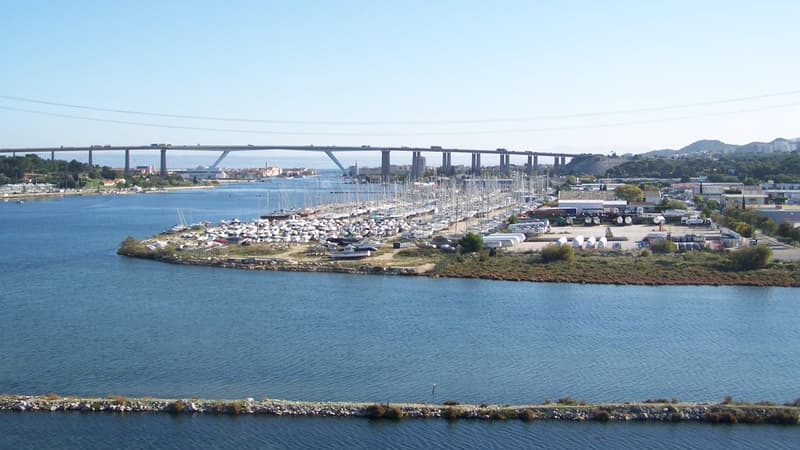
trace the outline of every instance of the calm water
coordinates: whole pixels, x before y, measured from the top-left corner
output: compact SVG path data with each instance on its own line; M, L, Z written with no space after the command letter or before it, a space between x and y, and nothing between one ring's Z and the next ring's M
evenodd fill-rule
M397 423L362 419L192 416L84 414L34 414L0 413L0 448L148 448L159 447L182 448L345 448L349 449L402 448L494 448L498 449L517 448L702 448L711 449L752 448L795 449L800 436L795 427L763 426L714 426L702 424L652 424L630 423L611 424L554 422L449 422L442 420L405 420Z
M425 401L452 399L470 402L523 403L568 396L589 400L639 400L658 397L714 401L728 394L740 399L785 401L799 397L800 339L797 290L778 288L687 287L630 287L238 271L169 265L117 257L114 250L126 236L147 237L175 223L179 207L189 221L252 218L270 202L313 202L316 195L302 188L303 184L337 190L327 178L228 186L214 190L110 197L91 197L0 203L0 283L0 392L241 398L246 396L312 400ZM477 446L616 446L620 442L667 441L692 447L695 435L717 436L711 442L758 442L769 437L778 446L788 434L800 441L797 431L769 432L770 428L650 425L494 424L415 422L377 424L366 421L191 418L177 421L167 417L58 415L3 415L3 427L36 427L66 436L90 428L96 436L118 433L134 446L149 446L138 433L144 427L187 438L174 441L188 445L196 427L208 434L237 432L254 445L282 447L326 442L341 447L423 446L419 435L432 436L432 445ZM97 443L74 441L75 448ZM436 398L431 397L431 384L437 383ZM235 439L212 446L237 445Z

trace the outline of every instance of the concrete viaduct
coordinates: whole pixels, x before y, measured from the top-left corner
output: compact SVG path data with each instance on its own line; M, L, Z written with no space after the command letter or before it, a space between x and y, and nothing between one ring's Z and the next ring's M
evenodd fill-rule
M83 147L13 148L0 149L0 154L13 154L50 153L51 159L55 159L55 152L88 152L88 163L93 165L93 152L124 152L124 166L126 175L130 172L130 151L160 151L160 176L167 176L167 151L201 151L222 152L212 167L217 167L230 152L276 150L320 152L324 153L345 173L345 168L336 157L334 152L381 152L381 173L383 181L388 181L390 176L390 153L395 152L412 152L411 178L421 178L425 168L423 162L422 153L439 153L441 157L440 173L446 175L453 174L451 159L453 153L471 153L471 173L479 174L481 170L481 156L486 155L494 155L499 158L499 165L503 173L510 173L511 167L510 160L511 156L526 156L525 170L529 173L538 173L540 157L553 158L553 172L558 173L560 168L566 165L568 159L576 155L548 152L499 149L480 149L444 148L439 146L423 147L374 147L366 145L361 146L267 145L188 145L152 144L151 145L125 146L96 145Z

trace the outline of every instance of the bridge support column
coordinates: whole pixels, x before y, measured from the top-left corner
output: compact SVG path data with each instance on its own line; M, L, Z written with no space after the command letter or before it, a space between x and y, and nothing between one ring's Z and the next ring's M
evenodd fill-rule
M532 173L532 169L533 163L532 164L533 157L534 156L529 154L527 157L527 163L526 161L525 171L527 174L531 174Z
M93 167L93 151L91 150L89 150L88 155L88 163L90 168Z
M413 152L412 153L411 179L418 179L422 177L425 169L421 152L417 151Z
M130 175L130 151L129 149L125 149L124 174L127 175L125 176Z
M382 183L389 183L390 179L390 151L386 150L381 150L381 179Z
M559 157L555 156L557 157L554 157L553 172L555 174L557 174L559 171L560 170L559 165Z
M533 173L536 174L538 173L538 155L534 154L533 157Z
M475 152L474 154L473 152L472 173L475 175L480 175L482 170L481 169L481 154L477 152Z
M448 174L448 176L450 176L454 174L454 170L452 164L452 155L449 151L447 154Z
M564 167L565 169L566 163L566 158L565 156L561 156L561 160L560 165L563 171Z
M167 175L166 149L162 148L160 151L160 176L162 177L166 177Z
M440 169L440 175L447 176L451 175L452 170L451 165L451 152L442 152L442 165Z

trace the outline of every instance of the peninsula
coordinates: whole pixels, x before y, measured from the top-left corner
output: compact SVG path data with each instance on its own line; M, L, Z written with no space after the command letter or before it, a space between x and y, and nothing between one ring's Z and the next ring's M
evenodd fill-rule
M369 247L359 258L335 257L349 252L333 242L243 242L230 238L202 238L211 232L214 237L220 232L219 228L202 225L180 231L172 230L141 240L128 237L117 250L120 255L169 263L253 270L319 272L470 278L517 281L650 285L735 285L800 287L800 264L796 261L748 261L761 253L772 254L767 246L748 247L733 251L689 251L661 253L635 248L583 250L557 244L557 235L524 243L515 249L483 249L472 252L466 250L456 241L443 237L420 240L413 243L399 239L360 245ZM353 244L346 244L351 255L355 253ZM241 224L232 224L233 228L245 228Z

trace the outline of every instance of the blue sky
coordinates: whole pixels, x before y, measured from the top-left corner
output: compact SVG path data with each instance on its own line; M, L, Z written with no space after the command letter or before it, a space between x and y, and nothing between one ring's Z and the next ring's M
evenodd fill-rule
M800 35L800 1L702 2L548 2L388 1L204 2L2 1L0 19L0 95L77 105L169 114L302 122L298 124L197 120L100 112L0 98L0 147L151 143L196 144L432 145L572 152L639 152L659 148L679 148L703 137L737 143L800 136L800 60L796 56ZM19 110L172 126L218 129L210 131L111 123L23 112ZM687 105L776 94L780 95L698 106ZM378 155L360 163L376 163ZM344 122L335 125L311 122Z

